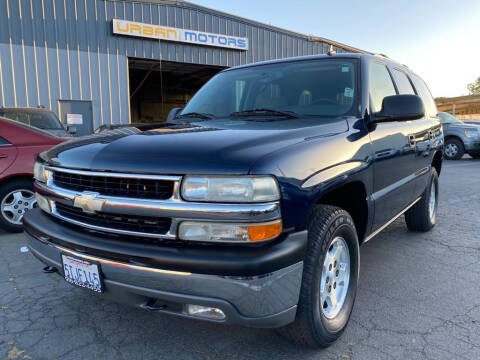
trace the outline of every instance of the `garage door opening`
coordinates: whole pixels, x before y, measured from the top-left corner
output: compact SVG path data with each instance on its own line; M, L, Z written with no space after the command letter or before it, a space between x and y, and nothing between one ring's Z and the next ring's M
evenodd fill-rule
M222 67L193 64L174 62L143 60L129 58L129 73L130 95L131 119L131 123L148 123L161 122L165 121L171 109L177 107L184 107L185 105L200 87L213 76L224 68Z

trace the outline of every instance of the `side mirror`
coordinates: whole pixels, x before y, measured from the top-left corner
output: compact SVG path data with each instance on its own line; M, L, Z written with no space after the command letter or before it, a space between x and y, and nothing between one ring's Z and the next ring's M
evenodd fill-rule
M425 116L425 111L422 99L417 95L404 94L400 95L387 96L383 99L381 111L372 114L371 120L375 123L397 121L417 120Z
M69 125L68 127L67 125L67 132L72 135L76 134L77 132L77 127L73 125Z
M169 113L167 118L167 122L169 122L173 121L178 114L184 109L182 108L172 108Z

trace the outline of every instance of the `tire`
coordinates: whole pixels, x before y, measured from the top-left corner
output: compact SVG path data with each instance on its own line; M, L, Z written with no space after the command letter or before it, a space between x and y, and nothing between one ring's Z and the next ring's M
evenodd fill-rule
M33 189L33 181L26 179L19 179L10 181L0 186L0 228L1 228L9 232L16 233L23 231L23 225L21 221L25 212L36 206L36 201ZM19 196L14 194L21 194Z
M465 149L463 143L459 139L453 138L451 138L446 140L445 145L444 155L447 160L458 160L462 158L465 153Z
M409 230L416 231L426 232L430 230L435 226L436 220L436 216L438 205L438 194L439 190L438 181L438 177L436 169L432 167L429 181L427 186L421 196L421 200L419 201L405 213L405 218L406 224ZM435 196L434 203L431 203L432 196Z
M280 334L296 344L318 348L329 346L341 336L349 320L355 300L359 275L359 244L353 220L347 212L337 207L324 205L319 205L313 210L308 223L308 245L304 261L303 275L295 322L277 330ZM338 295L338 305L335 312L333 307L328 307L327 301L322 303L321 284L324 284L323 294L327 294L328 290L327 283L330 283L330 288L335 287L334 293ZM325 262L332 259L331 255L335 249L343 258L339 258L339 262L332 263L339 272L329 272ZM340 284L342 277L345 285L336 287L335 278ZM349 260L349 267L344 267L345 259ZM328 309L332 310L329 317L326 313ZM330 275L334 279L326 279L326 275ZM341 244L343 250L338 252ZM344 294L343 301L340 294ZM343 239L342 245L339 239ZM348 273L349 279L345 279Z

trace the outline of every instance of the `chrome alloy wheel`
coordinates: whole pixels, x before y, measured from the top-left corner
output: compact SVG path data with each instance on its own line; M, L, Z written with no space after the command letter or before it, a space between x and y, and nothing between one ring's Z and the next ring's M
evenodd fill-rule
M335 317L340 311L345 301L349 285L350 275L350 256L348 246L343 237L336 237L331 244L325 256L322 271L320 287L320 308L324 316L330 319Z
M429 216L432 223L436 222L435 221L436 212L437 194L436 189L436 185L434 181L432 181L431 186L430 192L429 207Z
M448 143L445 147L444 151L446 155L450 158L452 158L456 156L459 150L457 145L452 143Z
M17 225L21 225L23 216L25 212L33 208L36 204L36 200L34 192L30 190L24 189L16 189L7 194L2 200L0 205L0 209L2 217L12 224Z

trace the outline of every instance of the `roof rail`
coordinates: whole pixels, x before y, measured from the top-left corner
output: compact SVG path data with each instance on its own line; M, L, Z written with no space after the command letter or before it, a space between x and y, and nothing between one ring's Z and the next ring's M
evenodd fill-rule
M408 69L410 68L408 66L388 57L387 55L379 53L375 53L377 54L374 54L374 56L390 60L391 61L395 62L404 67Z

